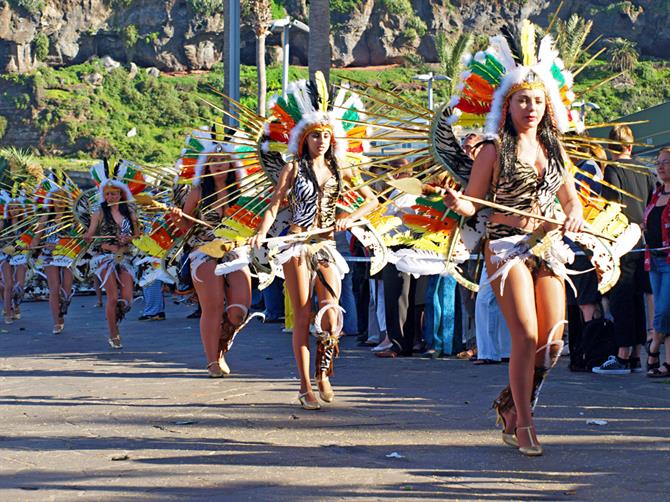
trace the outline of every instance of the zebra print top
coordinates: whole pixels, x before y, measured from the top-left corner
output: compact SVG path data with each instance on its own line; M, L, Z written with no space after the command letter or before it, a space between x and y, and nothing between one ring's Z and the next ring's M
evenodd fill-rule
M292 189L288 196L289 206L291 215L290 224L300 227L307 228L315 225L321 228L326 228L334 225L335 221L336 203L339 197L339 183L335 176L329 177L322 188L320 199L318 187L308 178L304 172L305 167L299 167Z
M119 239L122 236L131 236L133 233L132 223L129 217L122 216L122 221L120 227L113 218L105 218L104 213L103 214L97 230L97 235L106 236L116 236L104 239L98 239L95 244L95 250L101 253L108 253L101 248L102 244L110 244L121 245Z
M516 161L515 170L512 176L499 179L492 190L495 202L513 208L536 213L546 216L553 216L556 193L564 182L560 167L556 159L550 159L544 174L540 179L534 166L519 160ZM487 232L489 239L493 240L510 236L527 234L528 232L522 229L489 221L487 225ZM500 211L501 214L512 214L507 212Z

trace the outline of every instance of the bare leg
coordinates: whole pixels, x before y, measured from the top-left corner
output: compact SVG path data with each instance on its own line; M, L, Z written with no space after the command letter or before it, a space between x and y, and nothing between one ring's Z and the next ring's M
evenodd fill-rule
M286 287L290 297L294 314L294 320L292 344L300 380L300 394L306 394L305 399L309 402L316 402L317 400L312 390L310 373L309 328L311 313L310 273L303 257L296 257L291 259L283 265Z
M59 268L54 266L48 266L44 268L47 277L47 281L49 292L49 304L54 324L60 324L60 296L59 294L61 285L60 282L60 277Z
M223 277L215 275L214 270L217 264L213 261L206 261L198 267L197 278L193 276L193 281L198 297L202 313L200 319L200 335L208 364L217 362L219 357L219 340L221 332L221 325L224 313L224 284Z
M118 301L118 296L119 292L115 272L109 269L115 265L110 265L101 272L102 277L107 277L105 283L101 284L101 288L104 287L106 294L106 306L105 311L109 332L110 339L117 338L119 333L116 316L116 309Z
M510 332L512 345L509 369L510 386L516 409L516 422L515 427L528 427L533 425L530 400L532 392L535 361L535 354L538 336L538 325L533 278L525 264L518 264L510 269L506 279L504 290L501 295L500 284L501 278L492 281L492 287ZM487 266L490 277L495 273L497 267L490 262L490 252L487 248L486 256ZM525 447L531 446L530 440L527 434L522 434L518 439L520 446ZM506 421L509 428L514 419Z
M6 319L11 319L14 315L12 304L13 276L12 268L7 259L6 261L2 262L2 266L1 269L3 278L4 286L4 314Z

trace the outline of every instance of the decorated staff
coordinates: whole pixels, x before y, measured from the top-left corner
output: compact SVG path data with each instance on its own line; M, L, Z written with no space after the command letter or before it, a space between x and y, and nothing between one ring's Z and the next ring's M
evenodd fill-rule
M130 257L132 239L139 236L140 228L137 216L130 204L133 200L133 194L141 192L146 186L142 172L139 167L125 160L120 161L114 168L106 160L91 167L91 174L99 188L98 195L101 207L92 215L89 227L84 237L87 242L92 242L92 250L94 254L91 265L106 292L106 317L109 329L109 345L116 350L122 348L121 339L118 324L131 308L133 295L133 282L135 278L135 271ZM97 235L103 237L94 239Z

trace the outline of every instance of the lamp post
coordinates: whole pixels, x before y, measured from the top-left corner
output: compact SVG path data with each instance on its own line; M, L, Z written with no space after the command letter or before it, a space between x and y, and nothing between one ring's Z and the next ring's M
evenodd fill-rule
M240 4L239 0L228 0L226 3L226 9L224 13L225 19L226 34L224 58L224 83L226 95L238 102L240 98ZM225 121L228 125L237 126L236 121L232 117L226 116Z
M282 96L286 99L287 95L288 73L290 57L289 31L291 27L295 27L305 32L309 33L309 27L300 21L288 17L273 21L270 27L271 31L282 31L281 39L283 48L282 71Z
M433 108L433 80L451 80L451 78L447 76L441 75L437 75L432 72L427 73L429 74L422 74L416 75L412 78L423 82L427 82L428 98L428 107L431 111Z

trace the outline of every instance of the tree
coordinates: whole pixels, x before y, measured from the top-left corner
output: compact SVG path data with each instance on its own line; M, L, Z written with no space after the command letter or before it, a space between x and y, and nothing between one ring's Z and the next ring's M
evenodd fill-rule
M567 21L557 20L553 30L558 50L563 61L566 69L570 70L574 68L582 55L584 50L583 46L592 28L593 24L591 20L586 20L573 13Z
M250 24L255 33L256 39L256 60L258 84L258 115L265 116L266 111L266 101L267 83L265 59L265 43L269 28L272 21L272 8L270 0L246 0L245 7L246 18L249 19Z
M330 9L329 0L310 0L309 19L309 37L308 60L310 78L313 79L316 71L321 71L324 75L326 81L329 81L329 72L331 60L330 33Z
M443 32L437 35L435 42L438 55L442 68L443 74L452 80L446 81L446 87L447 95L451 95L455 86L458 81L462 66L461 60L463 55L468 49L471 43L471 34L463 32L454 40L448 40Z
M609 66L612 71L619 72L630 72L637 64L639 56L636 47L636 43L626 39L617 37L609 40L610 45L609 56Z

